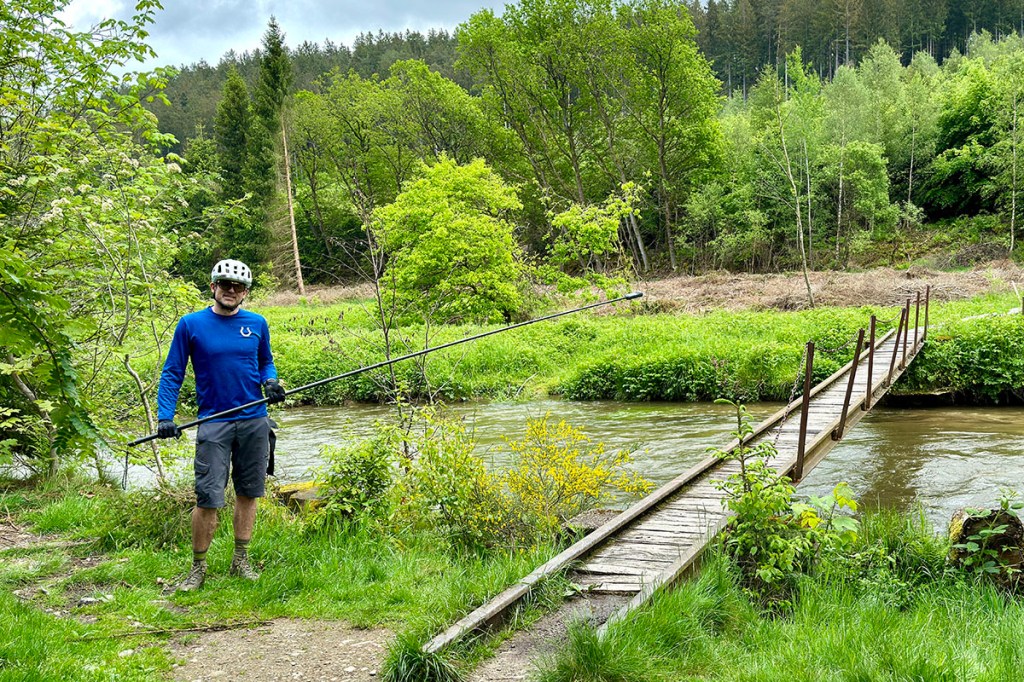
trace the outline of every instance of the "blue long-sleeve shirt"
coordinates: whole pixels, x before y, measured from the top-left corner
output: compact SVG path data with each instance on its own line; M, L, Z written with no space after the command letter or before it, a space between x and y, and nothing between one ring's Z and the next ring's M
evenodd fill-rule
M180 391L189 358L195 375L199 418L262 399L262 383L277 376L270 345L269 328L264 317L243 309L230 316L219 315L208 308L183 316L178 322L162 372L158 392L158 420L170 420L174 418ZM267 416L266 404L260 404L214 421L233 421Z

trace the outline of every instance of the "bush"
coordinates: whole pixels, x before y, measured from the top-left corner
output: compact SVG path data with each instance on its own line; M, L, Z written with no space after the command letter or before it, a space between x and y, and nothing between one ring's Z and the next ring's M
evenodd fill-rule
M651 484L626 468L631 460L628 452L606 453L602 444L592 443L582 431L562 421L553 426L547 418L528 421L524 439L508 441L513 462L508 472L490 473L481 458L474 454L475 441L463 422L433 408L413 410L403 429L379 424L376 437L348 448L325 448L328 464L317 476L323 499L311 514L310 529L329 530L371 520L382 524L403 525L436 531L455 550L476 550L494 547L532 546L553 538L563 521L612 497L615 492L637 494L649 491Z
M403 511L410 522L436 528L455 548L470 549L511 543L528 534L498 479L487 471L482 460L473 453L475 443L462 421L447 417L435 411L420 412L422 431L412 439L417 454L402 482Z
M1024 316L1016 314L1005 316L991 316L948 323L930 331L927 343L909 370L902 390L906 392L944 390L973 403L989 404L1021 399L1020 389L1024 384L1024 356L1019 352L1024 345Z
M395 442L393 430L379 429L373 438L344 447L325 446L320 450L321 459L327 464L317 472L316 479L319 500L309 519L310 527L316 530L353 520L386 518L390 510L390 495L396 463L394 458Z
M626 468L632 460L627 450L607 454L602 443L592 443L583 431L562 420L552 425L548 414L539 419L528 419L524 439L506 441L513 457L513 466L502 476L505 486L515 503L532 521L531 525L545 535L556 532L563 522L611 498L614 491L635 495L645 494L651 490L653 484Z
M191 484L175 485L168 484L155 489L139 490L124 494L111 495L108 501L109 512L103 516L105 523L99 534L99 542L107 549L118 549L126 547L144 547L158 549L186 544L191 536L191 513L195 503L195 494Z
M856 502L850 498L848 485L839 483L831 495L821 498L811 498L809 503L794 503L795 487L788 477L779 475L770 463L777 453L772 442L762 441L753 447L741 445L730 451L716 451L720 458L738 460L741 470L716 483L725 494L725 505L733 514L726 529L724 542L726 550L740 568L746 590L759 602L770 607L789 606L798 575L813 568L822 551L840 549L857 539L858 522L836 513L842 508L856 511ZM732 434L741 444L753 434L751 419L744 405L721 399L715 402L735 405L738 429Z

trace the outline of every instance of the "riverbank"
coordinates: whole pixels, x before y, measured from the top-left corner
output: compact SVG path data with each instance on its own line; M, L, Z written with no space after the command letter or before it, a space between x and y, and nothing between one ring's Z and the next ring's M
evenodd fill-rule
M396 528L383 533L370 526L353 526L323 533L311 532L303 518L274 503L260 505L250 553L262 576L256 584L226 575L232 549L230 510L222 516L209 556L210 571L206 586L196 594L166 594L191 561L186 532L191 496L170 491L141 491L132 494L79 480L58 480L35 486L0 481L0 506L8 515L0 536L0 680L131 680L184 679L176 669L216 671L208 665L230 666L221 672L237 678L239 667L230 667L243 642L265 627L309 632L334 627L323 642L302 641L274 653L289 660L267 662L252 679L281 679L299 670L307 675L355 646L334 635L355 629L368 631L358 640L373 648L353 658L358 675L346 676L345 665L328 669L339 679L376 679L391 632L435 632L551 557L558 548L552 545L491 551L481 554L452 552L444 541L430 532ZM220 652L197 650L197 643L217 631L225 648ZM342 649L325 649L333 636ZM8 535L19 540L8 545L1 540Z
M1009 263L965 272L875 270L863 273L812 273L819 307L808 310L795 298L803 279L797 275L710 275L635 283L645 298L525 327L395 365L393 378L386 368L308 390L291 397L287 405L343 405L350 402L390 402L394 380L408 399L456 402L479 398L503 400L552 396L578 400L613 399L629 401L707 401L723 397L748 402L789 400L808 339L817 342L816 380L826 376L851 358L856 333L875 313L881 334L898 323L900 303L933 286L929 320L932 341L894 393L939 396L945 404L998 404L1020 400L1024 370L1013 363L1024 329L1024 318L1002 315L1021 306L1012 284L1024 276L1019 268ZM375 306L364 286L315 291L305 300L283 292L252 303L251 308L269 318L278 372L291 389L378 362L386 358ZM500 328L496 326L402 324L391 329L391 357ZM100 404L118 424L139 422L143 414L134 382L123 372L102 385ZM147 348L132 360L142 376L156 376L163 358ZM583 300L548 298L534 316L578 306ZM182 392L182 413L188 413L195 395L188 378Z
M753 605L738 584L735 571L721 556L714 556L703 564L700 576L661 596L598 639L593 629L582 625L570 633L570 640L535 678L541 682L655 681L700 680L946 680L958 682L1019 679L1024 648L1019 632L1024 625L1024 601L946 567L947 544L914 519L883 514L866 518L856 544L845 553L825 556L816 572L801 578L789 604L770 617Z
M264 574L257 585L225 576L230 556L230 529L222 523L210 554L211 576L201 593L169 596L163 591L188 561L187 541L178 538L161 545L163 521L184 522L187 511L173 498L131 496L76 480L31 489L0 484L0 504L8 513L2 539L16 532L19 542L0 546L0 680L188 680L235 676L255 680L285 679L402 680L385 666L387 651L408 652L410 644L435 633L554 554L556 547L455 555L428 533L380 532L354 526L328 533L308 533L301 518L275 505L261 505L251 554ZM712 678L725 680L859 678L1013 680L1023 654L1024 602L946 564L949 542L915 514L863 515L861 534L849 551L826 557L815 572L800 579L790 607L767 613L739 587L736 571L718 553L708 557L700 576L663 595L599 640L589 628L577 627L556 658L541 663L537 679L547 682L650 681ZM455 672L468 675L508 633L500 634L448 654ZM516 622L526 625L573 588L558 579L551 581ZM124 525L126 500L138 520L149 522Z
M642 300L599 315L581 314L501 334L395 366L396 380L413 399L432 397L449 402L481 397L500 399L553 395L575 400L612 399L630 401L709 401L722 397L750 402L788 400L801 365L805 342L816 342L815 380L826 377L852 357L857 329L867 326L871 314L878 316L880 335L898 323L898 307L869 306L791 311L715 311L704 314L666 313ZM896 393L942 394L961 404L990 404L1015 400L1024 384L1024 368L1016 359L1024 337L1024 316L1004 314L1020 306L1013 291L996 291L960 301L933 301L929 317L931 340ZM300 386L380 361L384 356L368 303L348 302L335 304L260 309L270 320L279 372L289 386ZM307 391L293 399L297 404L338 405L350 401L379 402L387 397L391 378L383 369ZM407 341L391 351L396 355L439 344L496 328L461 325L426 329L421 326L402 327L395 336Z

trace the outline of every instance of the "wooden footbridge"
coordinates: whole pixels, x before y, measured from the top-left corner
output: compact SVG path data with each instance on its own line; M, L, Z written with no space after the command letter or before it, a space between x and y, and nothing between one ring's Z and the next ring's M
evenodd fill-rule
M713 483L739 470L736 460L709 457L666 484L574 544L427 643L426 652L437 652L467 634L498 623L546 577L562 571L581 588L578 600L603 599L602 630L648 600L657 591L673 583L689 569L728 520L722 493ZM751 446L770 440L779 452L773 463L779 473L790 476L795 483L803 478L881 398L914 360L927 335L928 291L923 304L919 293L915 308L907 298L897 328L876 338L876 319L872 317L867 331L860 329L853 360L815 387L810 386L815 352L813 341L807 345L803 395L761 423L742 445ZM740 445L736 440L724 449L727 453ZM607 604L610 596L615 607L609 611Z

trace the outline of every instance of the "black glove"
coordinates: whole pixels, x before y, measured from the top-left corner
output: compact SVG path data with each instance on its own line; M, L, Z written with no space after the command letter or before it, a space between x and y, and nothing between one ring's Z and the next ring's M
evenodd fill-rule
M182 432L181 430L173 420L160 420L158 424L157 435L160 438L177 438L181 436Z
M285 390L276 379L271 378L264 382L264 394L267 399L269 404L273 404L283 402L285 399Z

